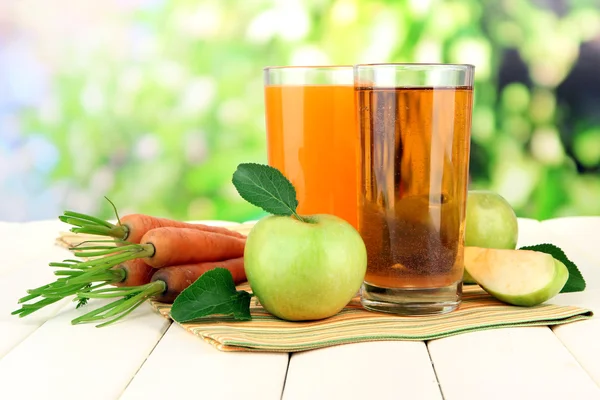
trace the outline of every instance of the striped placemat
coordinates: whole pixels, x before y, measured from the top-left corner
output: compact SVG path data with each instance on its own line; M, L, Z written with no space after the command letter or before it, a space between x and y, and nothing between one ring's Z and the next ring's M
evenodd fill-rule
M463 301L458 309L448 314L423 316L404 316L368 311L363 308L358 295L337 315L320 321L291 322L278 319L264 310L256 298L252 298L250 308L252 321L236 321L229 317L215 316L207 317L198 322L180 324L185 330L209 343L221 351L295 352L356 342L390 340L407 340L418 341L435 339L468 332L506 327L559 325L593 317L592 310L571 306L561 306L548 303L532 307L517 307L500 302L488 294L477 285L468 285L464 287ZM56 240L59 245L69 247L94 237L62 232ZM152 308L166 318L170 318L170 304L151 301ZM247 234L252 225L245 225L229 227ZM238 286L238 290L252 291L247 282Z
M227 318L208 317L199 322L180 324L184 329L223 351L250 351L295 352L364 341L401 340L421 341L435 339L468 332L505 327L530 326L547 326L568 323L593 317L592 310L576 307L547 304L531 307L518 307L505 304L493 298L476 285L465 286L463 301L460 307L453 312L441 315L421 316L404 316L368 311L362 307L358 295L344 309L334 316L323 320L307 322L290 322L279 319L266 312L254 299L251 305L252 321L237 321ZM165 317L169 319L170 305L151 301L152 306ZM239 285L239 290L251 290L247 284Z

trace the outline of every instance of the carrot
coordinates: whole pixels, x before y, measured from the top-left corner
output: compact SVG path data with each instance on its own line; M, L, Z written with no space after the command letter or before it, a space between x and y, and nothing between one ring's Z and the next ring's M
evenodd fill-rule
M186 228L163 227L154 229L146 233L139 244L129 244L119 247L111 240L85 241L73 248L75 256L89 259L85 261L66 260L61 263L50 263L50 266L67 268L54 272L61 277L54 282L28 291L27 295L18 300L20 304L31 300L38 299L34 304L26 304L12 313L23 317L69 296L86 292L112 284L123 287L134 286L147 282L152 272L151 268L159 268L175 265L222 261L243 257L246 239L216 233ZM81 297L78 307L85 304L86 299Z
M70 285L81 284L95 278L98 274L107 271L120 264L139 259L149 266L155 268L162 268L170 266L208 262L223 261L243 256L246 240L217 233L200 231L186 228L163 227L151 230L143 237L140 244L128 244L124 246L107 245L86 245L91 242L82 242L78 246L70 248L75 256L91 259L79 265L86 267L81 273L69 280ZM120 272L127 273L126 269Z
M230 271L236 284L246 281L243 256L219 262L205 262L196 264L169 266L156 271L148 284L132 287L102 289L82 292L77 295L78 299L85 301L92 298L107 298L122 297L122 298L72 320L73 324L89 323L106 319L110 320L96 326L101 327L115 322L130 313L141 304L150 299L165 303L172 303L179 294L198 279L204 273L215 268L225 268Z
M120 288L139 287L149 283L155 268L161 268L173 265L189 265L201 264L208 265L212 262L222 261L227 263L229 259L235 259L243 256L246 236L238 232L222 227L188 223L140 214L130 214L120 220L116 207L107 199L113 207L118 223L114 224L89 215L68 211L58 219L73 226L71 232L107 236L113 239L84 241L73 248L75 256L89 259L84 261L76 260L65 260L59 263L50 263L49 266L66 268L54 272L59 277L56 281L27 291L27 295L19 299L19 304L38 299L33 304L23 304L21 308L11 313L23 317L69 296L83 294L97 290L109 284ZM79 307L87 303L88 297L81 296L76 299ZM193 269L199 271L199 266Z
M189 265L181 265L162 268L155 272L151 279L151 282L163 281L166 285L166 289L161 293L153 297L154 300L166 303L172 303L176 297L202 275L206 271L219 267L228 269L232 274L235 285L246 281L243 256L221 262L207 262Z
M118 223L114 224L89 215L71 211L66 211L58 218L63 222L75 226L69 230L75 233L82 233L113 237L118 240L125 241L132 243L140 243L144 235L151 230L157 228L166 227L196 229L201 231L217 233L238 238L245 238L246 236L240 233L224 227L213 226L197 223L187 223L166 218L156 217L144 214L129 214L120 219L115 205L107 199L113 207Z
M113 285L118 287L137 286L145 284L150 282L155 269L147 264L141 259L132 259L134 260L129 260L112 268L114 270L122 269L125 273L125 278L121 281L113 283Z
M219 233L225 235L240 238L246 238L242 234L224 227L210 226L202 224L197 224L175 221L170 219L154 217L142 214L129 214L120 219L120 223L126 232L122 240L134 243L140 243L144 235L151 230L156 228L163 227L184 228L195 229L207 232Z
M243 256L246 240L210 232L199 231L187 228L179 228L165 227L151 230L143 236L140 246L144 246L146 251L144 260L148 265L159 268L171 265L176 265L206 261L220 261Z

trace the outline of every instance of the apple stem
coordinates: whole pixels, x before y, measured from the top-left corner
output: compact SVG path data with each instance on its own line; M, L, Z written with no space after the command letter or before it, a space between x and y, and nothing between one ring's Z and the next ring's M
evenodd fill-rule
M293 212L293 216L297 219L302 222L308 222L308 221L304 219L299 215L295 212L297 211L291 211Z

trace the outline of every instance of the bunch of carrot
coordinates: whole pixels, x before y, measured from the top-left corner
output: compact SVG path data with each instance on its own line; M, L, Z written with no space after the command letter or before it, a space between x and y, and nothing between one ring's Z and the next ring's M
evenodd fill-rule
M105 326L122 318L148 299L170 303L186 288L207 271L218 267L230 270L236 284L246 281L243 256L247 236L226 228L183 222L141 214L129 214L120 219L115 207L117 225L91 216L70 211L66 212L58 219L73 226L71 232L107 236L106 240L85 241L71 249L75 256L86 260L65 260L61 263L50 263L50 266L65 268L54 272L59 278L54 282L28 291L28 295L20 299L20 303L42 297L36 303L24 305L12 313L24 316L68 296L74 295L80 306L95 298L120 298L115 301L72 320L73 324L109 320L97 326Z

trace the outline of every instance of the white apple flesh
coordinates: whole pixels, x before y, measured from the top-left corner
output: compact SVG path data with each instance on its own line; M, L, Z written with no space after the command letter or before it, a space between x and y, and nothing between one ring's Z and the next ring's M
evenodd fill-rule
M249 233L245 248L244 259L246 276L254 294L266 310L273 315L282 319L293 321L324 319L338 313L356 294L360 288L366 272L367 259L365 245L359 233L347 221L332 215L319 214L305 217L312 222L303 222L293 217L269 215L258 221Z
M465 247L465 269L474 280L478 284L491 295L506 303L521 306L532 306L540 304L548 300L558 294L565 284L569 275L568 270L565 265L548 254L529 250L492 249L475 247Z
M500 195L492 191L484 190L472 190L468 192L465 222L465 246L502 249L515 249L518 238L518 221L515 213L510 204ZM462 281L466 284L472 284L476 283L465 268Z

